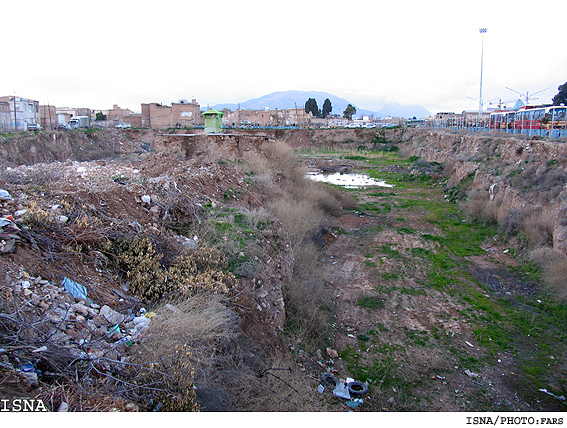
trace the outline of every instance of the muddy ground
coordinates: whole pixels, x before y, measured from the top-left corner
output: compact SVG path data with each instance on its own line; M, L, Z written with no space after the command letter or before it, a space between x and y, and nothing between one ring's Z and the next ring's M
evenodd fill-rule
M456 294L426 287L428 266L423 259L411 255L433 248L434 244L428 245L419 236L443 234L427 218L428 212L409 208L405 209L394 203L390 212L375 214L360 209L344 213L337 218L338 226L323 254L336 304L334 347L341 357L330 362L338 379L363 373L370 377L370 393L360 411L564 411L566 406L560 401L536 390L530 392L531 399L525 400L526 391L519 392L524 379L513 351L491 355L480 343L467 312L467 304ZM539 292L534 283L520 279L509 270L519 263L509 255L512 243L495 236L483 245L484 255L467 257L460 261L466 265L475 288L491 299L508 299L513 302L516 296L534 296ZM384 197L391 193L400 198L415 198L416 188L374 188L357 192L359 204L392 202ZM444 194L441 188L420 189L421 198L443 202ZM354 162L353 169L364 170L365 164ZM565 372L561 369L557 371L558 379L564 378Z

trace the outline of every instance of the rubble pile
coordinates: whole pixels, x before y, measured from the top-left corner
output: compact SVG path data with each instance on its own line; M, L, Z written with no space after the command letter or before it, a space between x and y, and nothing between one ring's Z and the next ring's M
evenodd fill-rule
M6 167L0 174L0 291L0 392L3 397L44 396L50 403L50 410L196 410L192 363L207 360L192 356L186 342L160 349L144 344L155 320L167 315L156 310L156 302L134 293L131 275L101 243L145 237L150 244L158 267L166 270L178 256L212 242L233 258L229 261L239 280L234 290L223 290L225 302L255 337L275 338L282 329L286 317L281 287L291 278L293 258L287 235L279 223L261 210L261 197L237 168L220 162L208 163L196 159L176 160L162 154L145 153L122 158L84 162L71 161ZM168 370L155 371L152 360L167 360ZM160 393L157 385L169 394L167 398L158 399ZM211 339L219 354L222 340ZM188 233L198 227L205 236ZM218 278L206 272L198 278ZM84 398L74 398L65 387ZM188 271L176 269L178 275Z

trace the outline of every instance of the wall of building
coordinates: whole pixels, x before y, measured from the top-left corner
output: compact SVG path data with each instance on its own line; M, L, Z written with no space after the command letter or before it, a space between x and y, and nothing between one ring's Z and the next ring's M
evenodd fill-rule
M58 123L57 111L55 106L50 106L40 105L40 125L46 130L53 130Z
M124 118L131 115L133 112L128 109L121 109L118 105L114 105L112 109L109 109L107 116L107 120L111 126L115 126L120 123L125 122Z
M8 102L11 114L11 123L13 123L14 117L14 105L16 109L15 115L17 122L16 126L18 131L27 130L27 124L40 124L39 106L39 102L37 101L20 97L4 96L0 97L0 101ZM14 129L13 124L11 129Z
M7 101L0 101L0 131L9 131L13 129L13 127L11 124L11 119L9 102Z
M313 118L312 113L306 113L304 109L298 108L298 109L264 110L248 110L224 111L223 121L223 125L228 126L237 126L243 124L250 124L254 126L277 126L308 125Z
M171 122L174 126L178 125L181 127L191 127L204 124L204 120L200 110L200 105L194 100L190 103L173 103L172 106L171 118Z

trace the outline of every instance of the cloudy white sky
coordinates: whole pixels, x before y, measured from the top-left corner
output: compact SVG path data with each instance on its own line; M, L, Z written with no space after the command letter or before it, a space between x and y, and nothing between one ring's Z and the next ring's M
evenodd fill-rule
M477 109L480 95L481 44L483 49L483 101L497 103L499 98L512 104L523 94L537 94L534 102L549 102L567 80L567 40L564 22L567 15L567 2L563 0L529 1L477 0L469 2L436 0L426 1L390 1L366 0L336 2L303 0L270 1L242 0L83 1L31 0L20 2L0 0L3 35L2 51L3 65L0 69L0 95L15 95L60 107L88 107L94 109L108 109L114 104L140 112L140 103L159 102L166 104L195 97L201 106L241 102L273 92L290 90L323 91L345 98L359 107L377 111L388 102L421 105L432 112ZM485 26L488 30L482 37L478 30Z

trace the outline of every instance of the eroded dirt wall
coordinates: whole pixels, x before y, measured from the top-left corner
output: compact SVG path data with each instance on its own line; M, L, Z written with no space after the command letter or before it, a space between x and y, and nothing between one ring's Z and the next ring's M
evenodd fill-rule
M448 177L447 188L461 186L467 181L467 190L488 193L488 200L497 204L499 222L507 217L516 213L535 211L545 212L554 219L553 232L553 247L567 254L567 189L567 144L555 141L515 138L515 136L501 135L462 134L431 130L399 130L387 131L387 139L392 142L398 144L401 153L406 156L417 156L428 162L437 162L445 165L445 172Z

